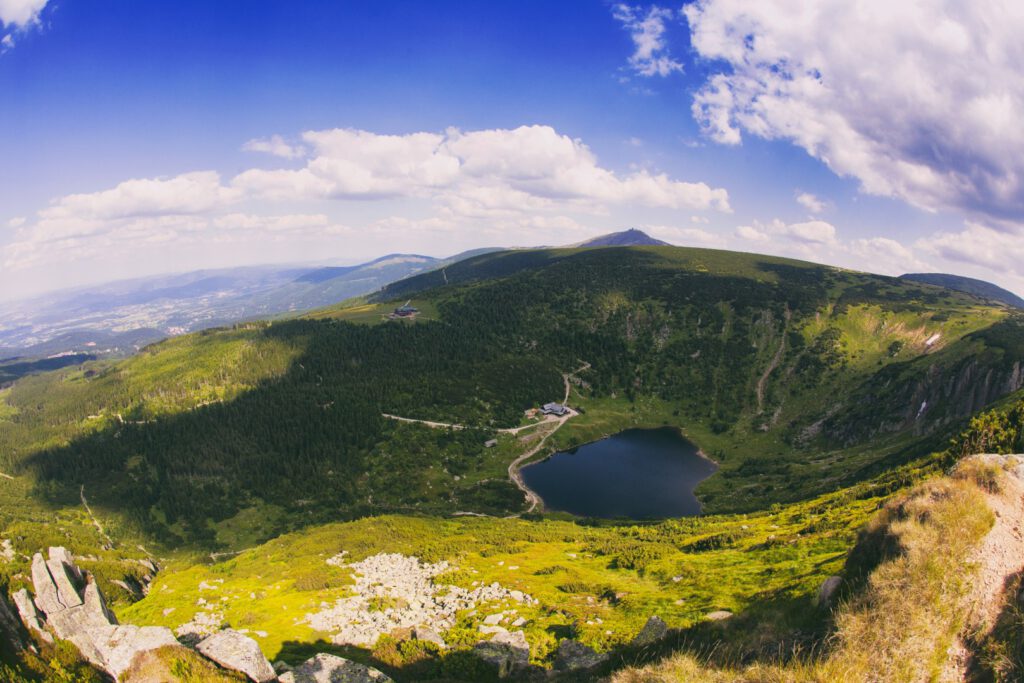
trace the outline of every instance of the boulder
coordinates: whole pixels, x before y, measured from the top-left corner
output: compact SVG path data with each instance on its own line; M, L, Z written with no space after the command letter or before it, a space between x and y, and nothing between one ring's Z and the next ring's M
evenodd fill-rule
M418 640L435 644L441 649L447 649L447 644L437 632L425 627L418 627L414 629L413 634L414 638Z
M53 644L53 637L45 628L40 614L27 590L23 588L18 591L12 596L20 618L22 622L29 631L33 633L43 641L50 644Z
M48 551L49 561L63 563L70 574L74 582L81 582L83 578L81 570L76 565L72 554L65 547L50 547Z
M727 610L717 610L709 613L705 615L705 618L711 621L723 621L729 619L733 616L733 613Z
M560 641L553 667L560 671L578 671L592 669L604 663L608 658L607 653L598 653L591 648L577 641L568 639Z
M99 654L102 662L92 662L113 676L116 681L129 669L133 661L139 654L170 645L179 646L170 629L163 627L140 627L132 625L118 625L95 630L71 639L82 650L80 643L86 638Z
M321 653L311 658L298 667L281 675L279 679L280 683L393 683L392 679L376 669L333 655Z
M500 678L508 677L514 670L529 666L530 648L523 631L498 633L490 640L477 643L472 650L482 660L496 667Z
M35 603L39 610L47 615L61 611L64 607L58 597L58 592L44 559L41 553L36 553L33 557L31 568L31 572L35 595Z
M18 653L24 649L26 644L23 639L19 624L6 600L0 592L0 635L8 642L10 649Z
M276 679L276 672L263 654L255 640L232 629L225 629L207 637L197 644L195 649L208 658L225 668L241 672L257 683L267 683Z
M841 585L842 581L841 577L837 576L829 576L822 584L819 589L816 600L817 605L821 607L830 607L835 594Z
M631 644L640 647L650 645L660 641L667 635L668 627L666 623L658 616L651 616L638 634L633 640Z
M59 557L46 560L45 565L52 578L58 594L58 600L64 608L76 607L82 604L81 597L78 593L73 575L78 574L77 568L73 571L69 571L68 566Z

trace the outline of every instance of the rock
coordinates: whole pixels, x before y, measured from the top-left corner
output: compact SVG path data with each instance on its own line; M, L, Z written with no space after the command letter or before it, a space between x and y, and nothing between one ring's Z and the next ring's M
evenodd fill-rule
M0 543L0 560L7 562L14 562L16 555L11 539L3 539Z
M439 634L429 628L423 627L418 627L413 630L414 638L421 641L433 643L441 649L447 649L447 644Z
M257 683L267 683L276 679L276 674L270 663L263 654L255 640L232 629L225 629L205 638L196 645L196 650L208 658L225 668L241 672Z
M77 566L71 553L65 547L50 547L48 551L49 561L62 563L70 574L73 581L77 583L83 581L83 576L81 571Z
M841 585L842 581L841 577L837 576L829 576L822 584L819 589L816 600L817 605L824 607L830 607L836 592Z
M45 628L40 614L30 595L27 590L23 588L13 595L14 602L22 622L28 630L36 635L43 641L49 644L53 644L53 637Z
M280 683L393 683L392 679L376 669L333 655L321 653L308 660L301 665L281 675L279 679Z
M76 607L82 604L81 597L78 593L76 586L76 577L80 577L80 573L76 566L72 571L58 553L57 557L53 557L45 561L45 565L51 576L57 591L59 602L66 608ZM67 551L62 548L64 552L67 556Z
M598 653L591 648L575 640L563 640L559 644L554 664L555 669L561 671L575 671L592 669L607 661L608 655L604 653Z
M504 616L502 613L497 613L486 616L483 621L484 625L494 626L500 624Z
M530 648L522 630L509 633L499 633L490 640L477 643L473 649L477 657L490 664L497 667L499 677L504 678L511 674L515 670L529 666Z
M25 649L26 642L24 642L19 624L6 600L0 592L0 634L8 643L11 650L16 653Z
M718 610L708 613L705 618L712 621L722 621L730 618L733 616L732 612L725 610Z
M50 560L44 560L39 552L33 556L32 575L35 592L35 605L44 612L46 626L59 638L72 642L89 663L118 679L128 670L137 655L163 646L179 644L169 629L161 627L139 627L131 625L118 625L114 616L106 606L101 591L92 576L75 566L70 554L64 548L50 548ZM15 596L22 618L31 629L41 619L24 594ZM84 592L79 593L75 581L85 580Z
M35 592L35 603L39 610L46 615L59 612L65 608L58 598L58 592L41 553L36 553L33 557L31 569L32 580Z
M659 616L651 616L647 621L641 631L633 640L631 644L634 646L648 646L661 640L666 636L668 629L667 625Z

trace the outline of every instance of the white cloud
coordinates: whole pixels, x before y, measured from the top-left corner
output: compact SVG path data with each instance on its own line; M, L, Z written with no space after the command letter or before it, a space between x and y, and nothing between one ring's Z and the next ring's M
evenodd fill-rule
M836 230L834 226L824 221L817 220L805 222L788 224L776 219L766 224L755 221L753 225L747 226L739 226L736 230L736 235L744 239L754 241L767 241L773 238L782 238L801 243L825 245L836 243Z
M1024 237L1018 234L1007 233L978 223L969 222L964 230L957 232L942 232L935 235L920 239L916 243L917 248L951 262L971 265L1002 272L1009 272L1024 278Z
M0 40L0 55L8 51L15 46L15 42L12 35L8 34L3 36Z
M184 174L169 178L127 180L108 190L98 192L68 195L57 200L50 207L38 213L44 221L110 219L149 215L171 215L200 213L220 206L237 197L237 192L221 186L219 174L211 170Z
M0 0L0 24L10 27L23 28L38 21L39 14L46 5L48 0Z
M570 204L585 210L597 204L635 204L652 207L730 211L727 191L700 183L681 182L642 169L622 176L600 166L591 150L579 140L557 133L552 127L535 125L516 128L464 132L453 128L442 133L414 133L406 135L380 135L366 131L343 129L305 132L303 139L312 151L304 169L250 170L237 175L231 186L249 194L281 199L294 198L376 199L394 197L414 197L440 200L451 210L497 209L536 210Z
M670 9L651 7L645 12L640 8L618 3L613 10L613 16L629 31L634 44L634 51L629 60L630 67L638 74L645 77L660 76L664 77L683 70L682 64L671 57L665 39L665 22L674 18L674 12Z
M818 214L823 212L826 207L825 203L813 194L805 192L797 194L796 201L808 210L812 214Z
M690 24L693 48L704 58L727 65L697 93L692 111L709 136L724 144L739 144L743 134L791 141L828 165L836 174L858 178L865 193L898 198L928 210L952 208L998 221L1020 221L1024 213L1024 92L1024 3L1004 1L919 0L915 2L824 0L779 0L765 4L743 0L701 0L682 9Z
M17 228L24 224L27 219L23 216L19 216L11 218L7 222L7 226L11 228Z
M245 143L242 148L245 151L265 153L284 158L292 159L303 156L307 152L301 145L292 145L287 142L279 135L274 135L269 138L259 138L250 140Z

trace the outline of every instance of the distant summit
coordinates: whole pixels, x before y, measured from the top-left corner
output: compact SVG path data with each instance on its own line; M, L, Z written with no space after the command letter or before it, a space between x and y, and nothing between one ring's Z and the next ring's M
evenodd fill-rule
M935 285L970 294L986 299L1003 303L1015 307L1024 308L1024 298L989 282L972 278L950 274L934 273L903 274L900 279Z
M641 230L633 229L606 234L578 244L573 246L582 247L621 246L672 246L668 243L651 237Z

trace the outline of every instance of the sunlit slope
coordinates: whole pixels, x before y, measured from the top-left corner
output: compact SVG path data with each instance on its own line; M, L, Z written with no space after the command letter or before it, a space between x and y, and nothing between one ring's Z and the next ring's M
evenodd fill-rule
M172 546L184 543L233 548L300 525L390 511L515 513L522 510L522 496L506 479L507 464L530 445L503 433L496 449L483 448L496 429L520 425L523 409L563 397L563 373L573 372L570 402L586 410L551 439L552 446L575 444L629 426L677 425L723 467L697 491L709 511L757 510L777 502L801 500L861 480L936 448L972 413L1021 387L1024 332L1019 315L1004 307L932 286L760 255L666 246L500 252L472 258L390 286L370 302L318 311L303 319L195 335L157 345L121 364L95 364L25 380L4 395L5 466L38 481L37 493L56 504L74 504L83 484L97 505ZM452 432L392 421L382 413L472 426L471 430ZM414 320L387 321L387 312L411 299L421 314Z

